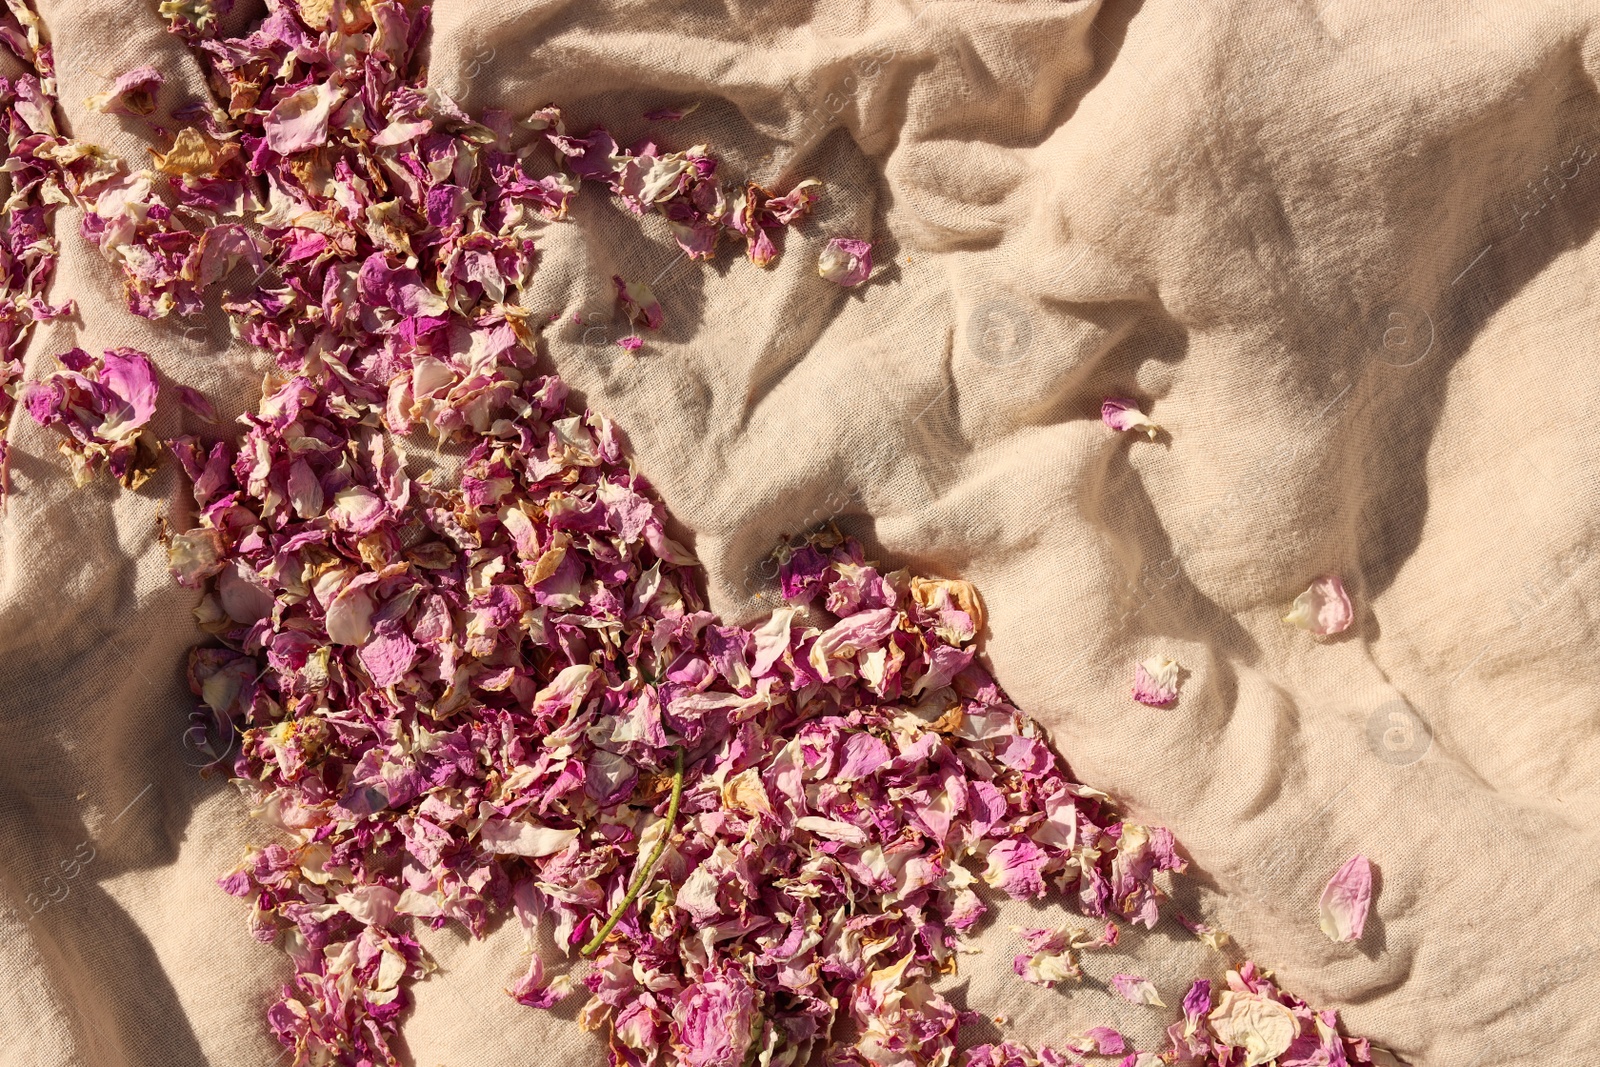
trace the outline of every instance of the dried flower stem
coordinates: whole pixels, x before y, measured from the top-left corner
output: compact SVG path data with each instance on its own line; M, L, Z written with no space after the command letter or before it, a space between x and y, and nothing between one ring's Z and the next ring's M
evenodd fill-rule
M636 900L665 850L675 825L684 783L684 761L681 749L676 756L672 788L665 820L665 829L644 865L636 876L624 898L611 913L606 922L594 936L581 950L582 956L589 957L595 954L626 911Z

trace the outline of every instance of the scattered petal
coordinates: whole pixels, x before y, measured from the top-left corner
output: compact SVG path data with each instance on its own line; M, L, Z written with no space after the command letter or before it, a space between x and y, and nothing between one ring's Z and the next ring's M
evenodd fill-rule
M1107 398L1102 402L1101 413L1103 424L1116 431L1135 431L1144 432L1153 441L1162 428L1147 418L1140 410L1136 401L1118 398Z
M1284 618L1285 622L1317 635L1330 635L1344 632L1353 622L1353 608L1342 582L1337 575L1326 575L1316 579L1306 591L1296 597L1290 612Z
M143 66L129 71L118 78L110 90L87 98L84 102L85 109L107 113L118 113L142 116L151 114L155 108L154 93L165 83L165 77L153 67Z
M1342 866L1327 883L1319 899L1320 925L1325 935L1335 942L1358 942L1362 936L1372 897L1372 877L1370 861L1363 855L1356 854Z
M819 255L818 270L820 276L843 287L855 287L865 283L872 271L871 242L853 238L832 238Z
M1175 702L1178 695L1180 664L1162 655L1155 655L1136 665L1132 689L1133 696L1138 702L1155 707L1166 707Z

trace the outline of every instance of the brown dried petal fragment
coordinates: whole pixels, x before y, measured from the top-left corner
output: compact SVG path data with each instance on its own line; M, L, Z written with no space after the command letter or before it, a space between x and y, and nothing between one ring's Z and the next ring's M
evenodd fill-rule
M944 591L957 607L971 618L974 632L981 632L986 622L986 612L980 596L975 586L968 581L943 579L929 579L917 577L911 580L911 593L920 605L931 610L937 610L940 589Z
M551 547L544 552L526 579L528 586L536 585L553 575L564 560L571 537L564 532L558 532L552 539Z
M225 157L225 153L217 148L197 130L191 127L179 131L170 150L163 154L150 149L157 170L169 175L202 177L212 175Z

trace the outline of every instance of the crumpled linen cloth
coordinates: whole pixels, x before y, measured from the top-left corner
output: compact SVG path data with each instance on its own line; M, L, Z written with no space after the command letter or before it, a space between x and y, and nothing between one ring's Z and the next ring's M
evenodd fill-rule
M990 611L986 655L1019 705L1046 724L1076 772L1140 819L1170 826L1193 863L1174 904L1231 932L1238 950L1408 1063L1436 1067L1574 1062L1599 1052L1599 710L1596 443L1600 193L1600 6L1586 2L1018 0L439 2L427 75L466 107L527 111L551 101L630 140L652 106L702 104L656 136L674 148L709 141L726 170L781 191L808 175L826 182L825 201L766 273L726 249L712 266L683 261L661 227L639 223L586 187L571 222L549 227L528 307L563 314L543 335L548 355L582 398L617 421L706 569L715 607L734 620L759 618L776 594L763 560L780 539L834 520L882 560L977 583ZM244 907L212 884L265 831L206 760L183 677L193 597L167 579L157 516L183 523L185 486L170 468L136 494L102 480L77 491L47 435L22 416L10 428L14 494L0 525L0 1065L268 1065L282 1061L262 1017L287 961L247 936ZM1087 961L1094 978L1072 994L1038 990L1010 975L1014 922L1061 921L1052 908L1005 907L947 992L1000 1022L974 1037L1050 1041L1108 1022L1151 1049L1172 1014L1115 1000L1096 981L1115 970L1148 975L1174 1006L1192 976L1219 977L1226 961L1171 924ZM448 930L429 941L441 970L419 986L405 1033L415 1064L603 1064L601 1043L572 1022L578 997L551 1014L520 1008L500 991L525 967L513 929L476 943ZM62 209L56 297L77 297L81 315L37 331L27 361L36 378L70 345L143 347L168 381L208 392L228 419L253 404L265 360L229 339L225 323L149 323L125 311L118 282ZM169 75L157 118L204 90L197 66L145 5L44 0L68 130L138 164L151 143L146 125L79 106L123 70L150 62ZM1331 944L1317 928L1321 885L1355 851L1378 869L1375 915L1359 945ZM1293 597L1324 572L1343 575L1357 608L1350 632L1320 641L1279 621ZM609 301L610 274L653 281L668 321L636 357L613 344L628 329ZM848 293L816 278L815 257L828 236L870 237L879 265L870 284ZM1132 664L1160 652L1187 669L1178 705L1157 711L1129 699ZM1109 432L1097 419L1105 395L1133 397L1167 432L1156 441ZM155 430L193 428L168 389Z

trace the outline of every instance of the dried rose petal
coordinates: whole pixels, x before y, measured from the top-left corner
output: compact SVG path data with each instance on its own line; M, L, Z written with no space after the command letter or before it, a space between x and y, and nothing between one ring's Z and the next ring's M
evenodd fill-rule
M1115 431L1135 431L1144 432L1151 440L1155 439L1162 428L1147 418L1140 410L1136 401L1119 398L1107 398L1102 401L1101 417L1104 424Z
M1285 622L1317 635L1331 635L1346 631L1353 621L1352 605L1340 578L1335 575L1325 575L1314 580L1308 589L1296 598L1289 613L1284 618Z
M820 276L844 287L855 287L864 283L871 274L872 266L871 242L853 238L832 238L819 255L818 270Z
M1162 655L1155 655L1136 665L1132 687L1132 694L1137 701L1150 706L1163 707L1171 705L1177 700L1181 667L1177 662Z
M676 122L698 109L700 101L684 108L677 108L663 107L646 112L643 117L648 121L659 122Z
M1115 974L1107 981L1111 989L1131 1003L1159 1007L1165 1006L1153 984L1141 977L1124 974Z
M1370 863L1364 855L1356 854L1331 877L1319 898L1320 926L1325 935L1335 942L1352 942L1361 940L1372 897L1372 876Z
M1221 993L1216 1005L1207 1018L1210 1029L1217 1040L1223 1044L1243 1050L1242 1067L1257 1067L1277 1059L1290 1047L1299 1031L1297 1020L1290 1008L1261 993L1248 990L1229 989Z
M225 105L184 107L160 179L57 137L46 77L13 81L11 190L33 214L12 220L11 261L39 271L45 204L62 199L82 209L82 235L120 271L134 313L194 316L220 302L238 338L264 350L274 370L238 441L169 443L194 488L195 527L170 542L178 577L206 585L196 616L212 642L190 656L193 691L239 730L234 779L274 827L223 885L248 903L252 935L294 947L292 972L267 1017L274 1034L306 1062L393 1063L412 984L429 968L415 925L455 923L476 937L509 908L523 928L595 957L579 1019L628 1067L741 1067L745 1061L940 1064L953 1061L965 1014L933 990L985 913L980 880L1023 898L1057 894L1106 933L1038 932L1034 977L1066 972L1072 951L1115 942L1117 917L1152 927L1159 915L1158 875L1185 867L1169 832L1119 820L1102 795L1078 782L978 659L983 604L970 584L881 571L852 542L826 530L777 557L786 605L756 627L726 625L707 610L699 564L666 534L666 517L609 421L570 405L564 383L543 371L520 303L539 261L534 243L584 186L597 185L633 213L659 215L690 259L710 259L730 233L764 267L818 200L814 179L778 195L746 182L725 185L706 146L667 152L648 138L624 146L602 128L571 134L557 109L471 116L422 75L427 6L369 3L348 19L319 0L283 6L231 37L202 3L162 5ZM139 469L156 382L131 364L68 352L59 373L19 397L86 466L94 454L125 474ZM421 431L461 449L453 474L411 471L396 438ZM573 986L534 957L508 993L528 1005L551 1006ZM1063 1055L1010 1043L994 1054L1063 1067ZM1240 990L1304 1008L1241 966ZM660 323L655 298L622 286L644 328ZM67 313L28 293L31 320Z
M1076 1037L1067 1039L1064 1043L1071 1050L1080 1053L1097 1053L1103 1055L1115 1055L1124 1053L1127 1047L1124 1036L1112 1027L1104 1026L1091 1027Z
M214 423L218 421L215 409L208 398L191 387L180 385L177 389L178 397L181 404L206 422Z
M83 105L86 109L106 113L118 113L144 116L151 114L155 107L154 94L165 82L165 76L153 67L143 66L129 71L116 79L111 89L85 99Z
M286 98L276 105L262 122L268 146L281 155L290 155L325 143L328 136L329 115L340 94L331 83L324 82L306 87Z
M618 300L631 323L650 329L659 329L663 321L662 309L650 286L643 282L626 281L619 274L612 278Z

